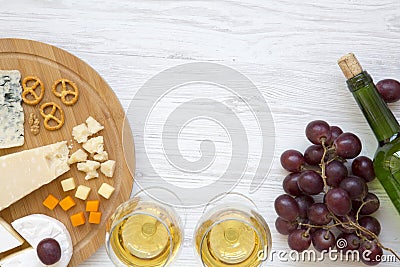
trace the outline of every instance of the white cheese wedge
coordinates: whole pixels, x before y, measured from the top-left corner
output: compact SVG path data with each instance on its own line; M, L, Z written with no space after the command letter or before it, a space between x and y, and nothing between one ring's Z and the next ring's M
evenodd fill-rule
M0 218L0 241L1 239L0 246L0 253L10 250L19 246L23 244L24 241L12 228L4 219Z
M103 127L98 121L96 121L93 117L89 116L86 121L87 126L89 131L91 134L91 135L95 134L101 130L104 129L104 125Z
M0 211L37 189L53 180L70 169L67 161L69 152L66 141L53 144L11 154L0 157L0 168L1 172L0 187L3 191L0 195Z
M0 266L3 267L20 267L24 266L35 267L43 267L47 266L43 264L40 260L37 255L36 249L30 247L20 251L12 254L0 260ZM58 266L56 265L51 265L54 266ZM62 265L57 265L60 266Z
M22 146L24 143L24 112L21 104L22 98L22 88L20 83L21 75L19 71L15 70L0 70L0 148L6 148Z
M36 257L38 258L36 254L36 249L39 242L46 238L52 238L56 240L60 245L61 249L61 259L51 267L66 267L70 261L73 253L73 246L71 238L69 233L64 224L57 220L51 217L45 215L39 214L33 214L21 218L11 223L15 230L34 248ZM18 265L21 266L37 266L30 264L30 259L28 258L24 261L24 265ZM12 265L5 265L8 266L14 266ZM43 265L37 265L40 266L45 266ZM0 264L0 266L4 266Z

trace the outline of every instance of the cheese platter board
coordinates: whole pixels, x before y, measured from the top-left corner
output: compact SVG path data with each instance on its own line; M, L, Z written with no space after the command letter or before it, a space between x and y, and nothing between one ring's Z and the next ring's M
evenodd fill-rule
M1 168L0 185L3 191L0 197L0 234L7 235L10 244L0 247L0 263L14 260L19 257L29 259L28 255L38 256L33 250L45 247L39 240L32 241L31 235L36 233L45 237L55 235L54 239L60 243L61 255L71 253L70 260L60 259L57 266L76 266L95 252L104 242L107 219L114 211L119 204L129 199L132 190L135 161L133 139L130 129L125 122L125 113L115 94L100 75L82 60L59 48L35 41L19 39L0 39L0 128L0 164ZM69 237L72 245L71 252L68 248ZM55 231L45 232L46 227Z

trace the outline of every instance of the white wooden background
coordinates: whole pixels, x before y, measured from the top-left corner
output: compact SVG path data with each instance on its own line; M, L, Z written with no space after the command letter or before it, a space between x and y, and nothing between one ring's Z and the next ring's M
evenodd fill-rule
M341 126L344 130L357 132L364 144L363 154L372 156L375 150L376 143L368 126L346 87L344 79L336 63L337 58L352 50L376 80L387 77L400 78L400 0L307 0L301 1L279 0L242 0L206 1L199 0L165 1L144 0L140 1L24 0L1 0L0 37L16 37L36 40L52 44L68 51L83 59L99 72L116 92L125 109L135 93L145 81L166 68L188 62L205 61L217 62L234 68L250 78L261 91L271 108L275 122L276 132L276 144L275 159L268 179L261 189L252 196L271 228L274 249L287 249L286 239L277 233L273 226L276 215L273 209L273 201L278 194L282 193L281 182L286 173L281 169L278 158L281 152L289 148L305 149L308 144L303 134L305 125L313 119L326 119L329 123ZM400 217L388 201L380 185L375 180L370 191L377 192L383 205L376 215L381 220L383 229L380 240L400 253ZM174 266L191 267L200 265L196 262L193 250L187 243ZM112 266L103 247L80 266ZM192 236L194 227L202 210L192 209L188 214L186 233L188 240ZM320 263L293 263L271 262L267 266L318 266ZM137 148L137 171L146 178L146 170L140 167L140 157L144 155L144 147ZM400 118L400 103L390 105L395 114ZM336 266L361 266L360 262L352 264L337 262ZM240 184L236 190L246 193L248 184ZM386 263L380 266L395 266L399 265ZM187 147L196 153L196 146Z

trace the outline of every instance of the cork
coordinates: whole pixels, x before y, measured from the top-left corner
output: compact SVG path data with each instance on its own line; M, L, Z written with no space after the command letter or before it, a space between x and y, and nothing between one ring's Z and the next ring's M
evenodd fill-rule
M357 59L353 53L349 53L349 54L343 56L338 60L338 64L342 71L345 77L348 79L352 78L357 75L361 73L363 70L360 64Z

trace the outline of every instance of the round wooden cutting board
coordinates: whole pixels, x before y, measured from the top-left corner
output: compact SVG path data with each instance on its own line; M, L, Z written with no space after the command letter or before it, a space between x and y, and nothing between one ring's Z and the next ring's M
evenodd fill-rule
M113 178L107 178L99 170L99 178L86 181L84 173L77 170L76 164L72 164L70 170L50 183L33 192L0 212L0 216L10 223L16 219L30 214L41 213L57 219L64 223L71 235L74 247L74 253L69 266L76 266L95 252L105 242L105 231L107 220L119 204L128 199L132 190L134 165L135 159L132 134L129 127L124 124L125 116L123 108L112 90L96 71L83 61L65 51L50 45L34 41L17 39L0 39L0 70L20 70L22 79L27 76L38 76L42 81L45 88L45 95L42 101L36 106L23 105L25 120L25 144L20 147L5 149L0 149L0 156L66 140L71 147L70 154L82 147L73 138L71 133L73 127L84 122L89 115L106 127L96 135L104 135L104 146L109 155L109 159L116 160L116 168ZM100 210L103 214L100 225L91 224L87 223L88 215L85 211L85 201L78 199L74 197L75 191L63 192L60 181L73 176L77 185L86 185L92 189L87 200L100 199ZM40 115L39 110L40 105L51 101L57 103L65 112L65 123L61 129L54 131L48 131L43 126L43 119ZM51 91L52 83L61 78L65 78L75 82L79 89L80 95L77 103L72 106L66 106ZM72 195L77 205L66 212L59 205L52 211L43 206L42 202L51 193L59 199ZM104 181L115 187L115 191L109 200L98 195L97 191ZM31 133L28 118L31 113L35 113L40 119L40 133L36 136ZM82 211L86 213L86 223L78 227L72 227L69 216ZM1 258L22 248L18 248L0 255ZM129 155L128 160L124 155ZM25 243L23 247L29 246Z

